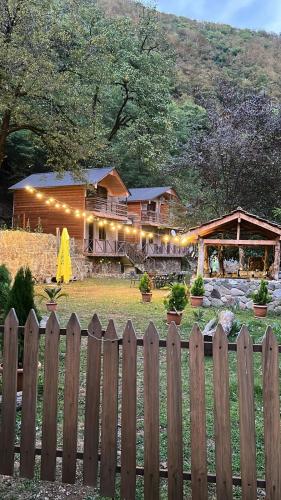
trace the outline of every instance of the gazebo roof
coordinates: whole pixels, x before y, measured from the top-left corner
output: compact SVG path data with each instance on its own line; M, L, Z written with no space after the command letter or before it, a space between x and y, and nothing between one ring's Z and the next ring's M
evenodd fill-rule
M246 229L252 232L259 232L269 237L273 235L275 238L279 236L281 237L281 226L276 223L267 220L263 218L248 212L239 207L237 209L216 219L213 219L196 227L190 229L184 236L194 241L201 237L203 238L218 231L233 229L238 222Z

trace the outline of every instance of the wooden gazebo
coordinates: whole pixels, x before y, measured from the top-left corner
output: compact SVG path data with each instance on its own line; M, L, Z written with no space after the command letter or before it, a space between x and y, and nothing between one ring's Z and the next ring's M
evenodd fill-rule
M281 226L247 212L240 208L234 211L217 219L212 220L197 227L191 229L183 236L193 243L198 243L198 274L207 275L209 271L208 252L208 247L215 247L220 251L225 247L237 247L239 250L239 261L242 262L245 247L258 247L263 248L263 271L269 273L269 249L273 247L273 261L270 272L270 278L278 280L280 265L280 250ZM223 268L221 270L223 275Z

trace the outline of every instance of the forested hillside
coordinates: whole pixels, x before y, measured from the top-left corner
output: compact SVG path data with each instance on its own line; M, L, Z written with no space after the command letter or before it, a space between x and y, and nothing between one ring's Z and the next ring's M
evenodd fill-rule
M214 87L215 81L223 77L244 85L258 89L267 89L272 95L280 97L281 93L281 36L263 31L254 31L246 29L239 29L226 25L195 21L184 17L159 13L160 22L176 54L177 81L176 86L177 95L192 95L195 89L210 90ZM98 0L98 4L110 15L128 15L135 19L141 6L137 9L134 2L123 0Z
M82 166L115 165L129 186L173 184L182 196L187 207L186 225L240 206L269 217L273 216L274 208L281 206L281 109L279 100L281 96L281 38L273 34L236 29L229 26L200 22L160 13L137 2L122 0L98 0L95 4L90 0L54 0L38 2L34 0L0 1L0 92L0 217L8 219L12 200L7 194L7 187L29 173L53 169L73 169L78 175Z

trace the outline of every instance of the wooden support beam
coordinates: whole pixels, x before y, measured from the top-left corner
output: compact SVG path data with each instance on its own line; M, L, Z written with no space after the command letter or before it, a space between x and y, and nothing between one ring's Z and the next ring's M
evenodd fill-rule
M233 246L276 246L278 241L280 240L250 240L218 239L204 239L204 244L209 245Z
M269 248L267 247L265 247L264 258L264 269L263 269L265 273L269 268Z
M204 275L207 275L209 272L209 262L208 253L208 249L207 245L204 245Z
M198 262L197 271L197 275L202 275L203 277L204 271L204 240L200 238L198 244Z
M278 280L279 279L280 261L280 241L277 240L276 243L275 250L275 254L273 266L273 278L274 280Z

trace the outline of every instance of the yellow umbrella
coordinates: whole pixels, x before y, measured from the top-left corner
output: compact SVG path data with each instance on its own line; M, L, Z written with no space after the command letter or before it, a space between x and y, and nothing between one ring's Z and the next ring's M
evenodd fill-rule
M68 283L72 275L72 270L70 252L70 240L68 232L66 228L63 228L61 239L60 247L58 255L57 264L57 271L56 278L57 282L61 282Z

